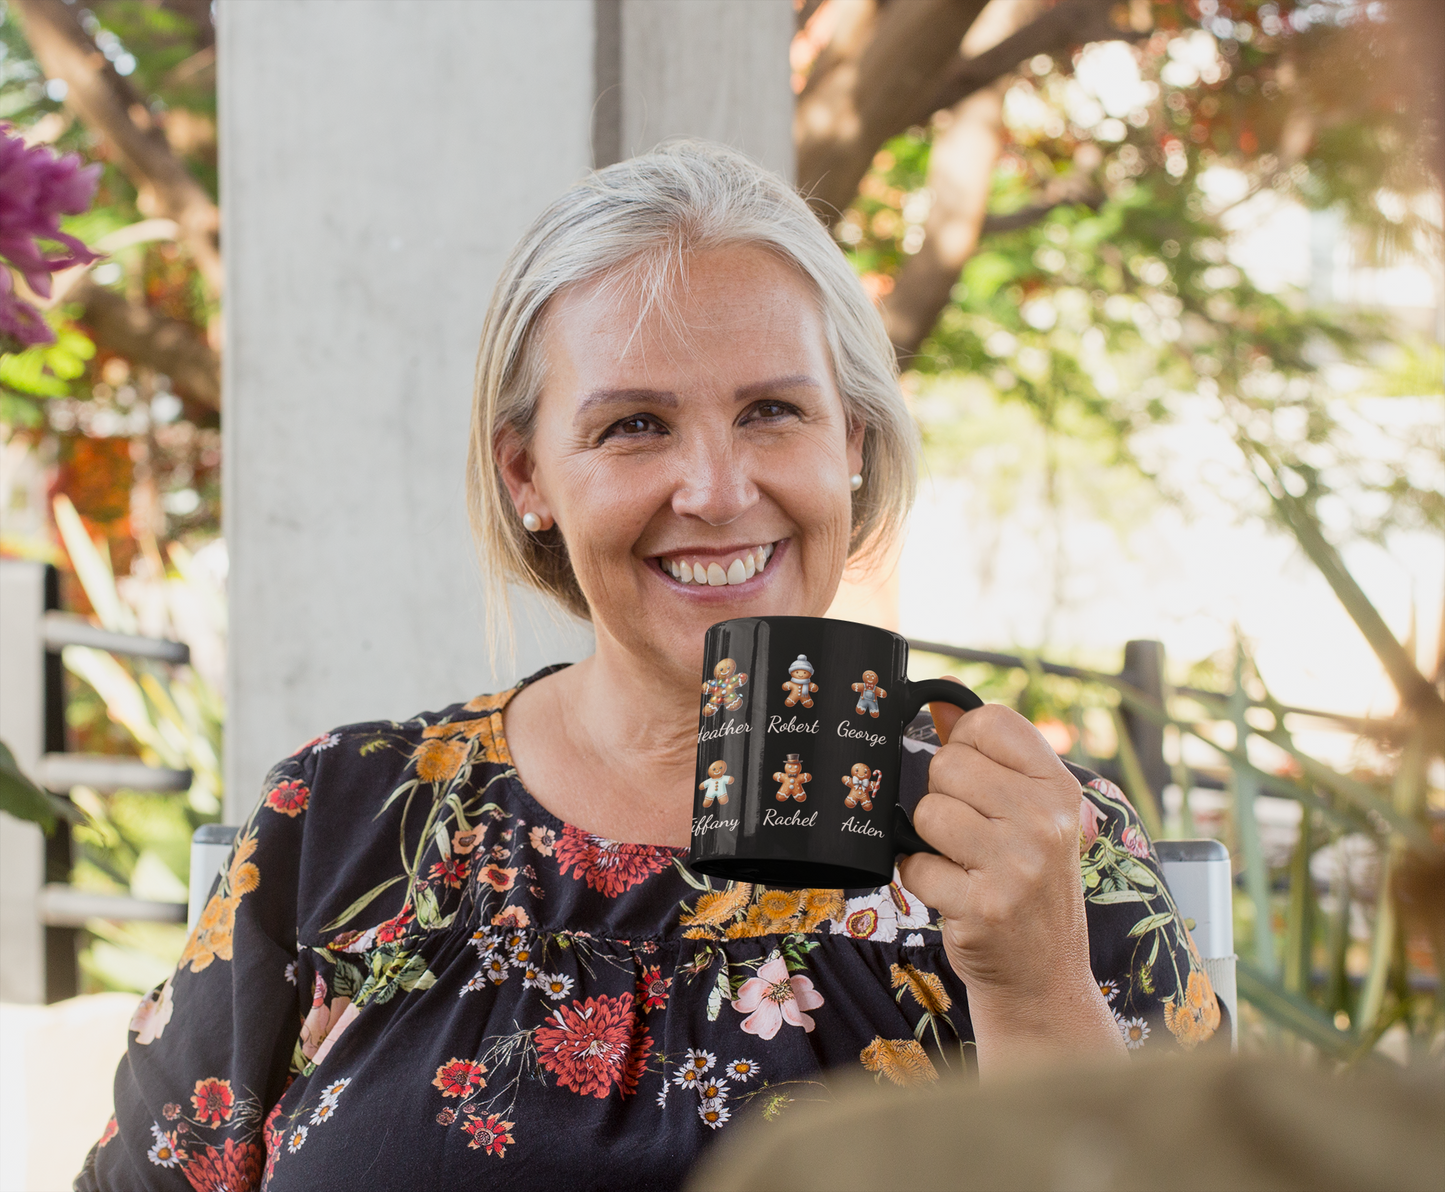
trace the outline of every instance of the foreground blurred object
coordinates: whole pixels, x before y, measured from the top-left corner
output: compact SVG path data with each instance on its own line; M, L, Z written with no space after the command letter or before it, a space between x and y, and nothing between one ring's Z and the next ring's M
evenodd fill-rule
M1352 1192L1437 1192L1445 1183L1445 1078L1439 1070L1408 1078L1385 1072L1356 1073L1333 1080L1273 1060L1193 1059L1069 1070L985 1087L955 1083L909 1092L858 1086L840 1092L834 1104L799 1106L778 1123L760 1121L713 1152L690 1186L691 1192L920 1188L999 1191L1015 1189L1204 1190L1348 1189Z

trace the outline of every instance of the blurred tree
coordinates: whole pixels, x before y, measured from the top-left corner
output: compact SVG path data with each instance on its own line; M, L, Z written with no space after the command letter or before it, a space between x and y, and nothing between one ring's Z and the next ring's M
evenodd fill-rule
M883 313L901 363L918 377L964 375L1031 410L1047 436L1097 440L1117 463L1148 473L1137 449L1140 433L1202 405L1231 432L1245 466L1259 481L1266 511L1323 573L1400 692L1403 724L1418 725L1438 752L1445 744L1444 665L1427 678L1341 562L1337 542L1406 527L1445 527L1445 501L1437 483L1445 458L1439 427L1411 427L1393 463L1364 458L1352 442L1347 381L1363 393L1440 393L1440 349L1383 318L1334 306L1327 295L1263 291L1231 261L1232 216L1260 194L1334 213L1361 261L1383 264L1412 254L1439 260L1439 170L1440 58L1445 6L1425 0L1362 4L1349 0L1056 0L809 0L800 4L793 56L800 186L853 259ZM924 425L935 459L956 447L958 431L946 409Z

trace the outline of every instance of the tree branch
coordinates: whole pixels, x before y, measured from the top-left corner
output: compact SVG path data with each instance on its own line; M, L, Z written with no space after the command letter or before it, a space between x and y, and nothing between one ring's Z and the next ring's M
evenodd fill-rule
M957 56L930 92L920 98L903 127L926 122L933 112L949 107L1015 69L1019 64L1040 54L1055 54L1071 46L1100 41L1117 40L1136 41L1148 37L1150 30L1122 27L1115 23L1111 11L1119 6L1111 0L1061 0L1058 4L991 48L973 57Z
M818 57L796 104L794 130L800 187L826 222L833 225L852 199L878 148L891 136L909 126L910 115L957 51L965 33L985 6L985 0L910 0L881 4L874 0L833 0L842 7L833 39Z
M144 214L171 218L180 228L180 240L188 248L213 297L220 295L222 268L218 245L219 213L215 203L170 149L163 131L134 87L103 57L81 25L75 10L60 0L11 0L11 10L18 15L31 50L49 77L62 79L67 85L65 104L97 135L103 138L138 191L138 206Z
M75 284L66 299L82 304L81 321L97 345L137 364L146 365L167 376L178 393L217 411L221 408L220 366L216 352L199 338L194 326L162 316L142 305L130 303L123 296L86 278Z
M975 250L984 221L992 173L1002 142L1002 87L991 87L960 102L935 137L930 155L927 185L935 197L925 225L925 237L919 251L907 260L882 304L884 322L902 367L919 348L947 304L962 267Z

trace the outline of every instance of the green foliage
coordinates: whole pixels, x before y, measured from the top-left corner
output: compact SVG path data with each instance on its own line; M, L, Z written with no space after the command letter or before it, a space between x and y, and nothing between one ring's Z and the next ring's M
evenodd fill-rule
M0 741L0 810L19 820L36 823L48 834L53 831L58 817L75 821L79 818L72 805L37 786L20 769L11 751L4 743Z

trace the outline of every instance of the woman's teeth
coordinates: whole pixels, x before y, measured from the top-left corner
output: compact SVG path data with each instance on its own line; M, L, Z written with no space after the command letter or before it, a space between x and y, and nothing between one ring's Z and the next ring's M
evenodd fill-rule
M726 568L715 562L707 564L679 559L661 558L660 562L664 570L684 584L694 583L712 586L741 585L764 569L774 550L774 544L765 544L754 548L732 560Z

